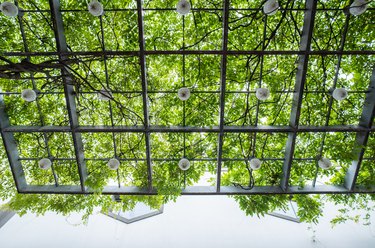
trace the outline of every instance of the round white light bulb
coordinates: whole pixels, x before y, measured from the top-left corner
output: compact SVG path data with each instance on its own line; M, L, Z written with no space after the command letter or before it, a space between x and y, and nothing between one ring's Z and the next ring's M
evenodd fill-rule
M113 158L109 160L107 164L109 168L109 169L113 170L117 170L120 164L120 161L117 159Z
M279 8L279 4L277 0L268 0L263 6L263 10L264 14L268 15L272 15L276 14L276 13Z
M103 87L98 93L98 99L100 100L107 101L111 100L113 96L112 97L112 92L104 89Z
M13 17L17 16L19 11L16 5L10 2L4 2L0 4L0 9L2 13L6 16Z
M323 169L329 169L332 165L331 161L329 159L325 158L321 158L318 162L319 167Z
M22 99L23 99L28 102L31 102L36 100L37 96L35 91L31 89L26 89L22 91L21 95Z
M185 101L189 99L190 95L190 90L188 88L184 87L182 89L181 87L178 91L178 96L180 100Z
M339 101L344 100L346 97L347 99L348 94L347 90L344 88L336 88L333 92L332 94L333 98Z
M52 164L51 160L47 158L42 158L44 159L39 160L38 164L40 169L46 170L50 168Z
M184 158L183 158L178 162L180 163L178 165L180 169L184 171L189 169L190 167L190 161L188 159Z
M250 160L250 168L254 170L256 170L260 169L262 163L259 159L255 158L254 158Z
M100 2L96 0L92 0L88 5L88 9L89 13L93 15L94 16L101 16L104 12L103 6Z
M363 14L367 9L368 5L366 0L356 0L350 5L349 9L349 13L356 16L359 15Z
M176 10L179 14L184 15L188 14L189 13L191 9L191 5L189 1L185 0L181 0L177 3L176 8Z
M259 88L257 89L256 90L256 97L260 100L264 100L268 99L270 95L270 91L266 88Z

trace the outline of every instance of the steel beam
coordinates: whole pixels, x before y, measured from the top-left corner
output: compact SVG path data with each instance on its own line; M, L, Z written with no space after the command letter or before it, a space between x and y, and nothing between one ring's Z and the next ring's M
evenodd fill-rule
M145 51L144 26L143 17L142 0L137 0L138 27L139 43L139 49L140 47L139 55L141 71L142 91L143 91L142 96L143 104L144 126L145 135L146 155L147 160L146 162L147 166L147 170L148 188L151 192L152 188L152 169L150 141L149 122L149 109L148 111L149 106L147 90L148 89L147 80L146 64Z
M148 94L177 94L179 90L148 90ZM115 94L141 94L144 92L141 90L113 90L112 93ZM225 94L247 94L251 93L254 94L257 92L254 90L227 90ZM192 90L191 93L198 94L219 94L221 90ZM304 93L318 94L325 93L330 93L329 91L323 90L305 90ZM367 90L347 90L348 94L358 94L367 93ZM277 90L272 92L279 94L283 94L294 93L294 90ZM18 95L22 92L18 92L14 91L12 92L6 91L8 92L0 92L0 94L5 95ZM49 95L64 94L64 92L54 92L42 92L43 95ZM86 94L97 95L99 92L91 91L80 91L81 94ZM31 78L21 78L26 80ZM46 79L45 77L38 79Z
M138 9L130 8L104 8L105 12L133 12L137 10ZM204 12L215 11L222 11L222 8L191 8L191 11L196 12L200 12L200 11ZM177 9L173 8L144 8L144 11L174 11ZM258 12L261 10L258 8L231 8L231 10L236 11L249 11ZM49 12L49 10L38 9L36 10L29 9L27 10L23 10L23 12L30 13L36 13ZM79 9L62 9L61 12L86 12L87 10L83 8ZM341 8L318 8L317 11L342 11L345 9ZM281 6L279 10L284 11L303 11L306 9L300 8L283 8ZM375 8L368 7L367 11L374 11L375 9Z
M225 97L226 88L227 54L228 42L229 8L229 0L225 0L223 8L223 36L222 51L223 51L221 63L221 71L220 94L220 98L219 121L219 125L218 146L217 169L216 187L216 191L220 193L221 181L221 177L222 155L222 151L224 136L224 119Z
M78 167L79 177L80 175L81 190L84 191L86 190L85 183L87 176L87 172L86 165L84 159L84 149L81 134L75 131L75 128L79 126L75 98L75 91L73 85L73 80L69 72L65 67L60 71L63 76L64 90L66 101L70 124L74 147L75 154ZM57 47L57 52L67 52L68 50L65 36L62 16L60 10L60 4L59 0L49 0L50 7L54 30ZM67 57L60 55L59 59L63 60L67 59Z
M354 125L312 126L299 126L295 128L288 126L223 126L223 133L253 133L257 132L264 133L286 133L295 132L299 133L318 132L371 132L375 131L375 126L365 127ZM221 129L217 126L208 127L178 126L149 126L148 131L150 133L219 133ZM141 133L145 132L144 126L79 126L74 129L75 132L80 133L97 133L104 132L127 133ZM70 126L10 126L3 128L3 132L18 132L25 133L42 132L46 133L51 132L71 132Z
M287 190L283 190L278 186L256 186L251 190L245 190L232 186L222 186L220 191L217 191L216 186L189 186L182 190L182 195L275 195L286 194L290 195L299 194L342 194L365 193L375 193L375 187L357 187L353 190L349 190L343 186L337 185L319 185L314 187L310 186L307 186L302 189L297 186L290 186ZM79 186L42 186L28 185L21 193L29 194L27 193L36 194L92 194L96 192L89 190L82 192ZM122 195L157 195L157 189L152 189L150 192L149 188L108 186L103 189L102 194L111 195L117 194Z
M375 126L371 127L363 127L356 125L333 125L331 126L299 126L294 130L297 132L352 132L371 131L375 131Z
M13 211L0 211L0 228L2 228L15 214L15 212Z
M258 50L230 50L225 52L225 54L230 55L256 55L260 56L265 55L306 55L304 54L313 55L324 55L328 56L341 55L375 55L375 50L358 50L336 51L321 50L309 51L278 50L264 50L266 51ZM69 57L82 56L87 56L102 57L106 55L109 56L139 56L141 52L137 51L115 51L108 50L104 51L77 51L55 52L0 52L0 56L32 56L30 57L39 56L56 56L56 55ZM225 51L217 50L151 50L147 51L144 51L144 55L223 55Z
M19 154L16 141L12 132L4 132L4 128L10 127L10 122L5 110L6 107L4 102L3 95L0 95L0 129L1 135L5 149L8 159L14 180L18 192L24 188L25 188L27 184L21 162L19 160Z
M290 117L290 126L296 129L299 124L299 120L302 102L304 85L306 80L306 76L308 68L308 63L309 55L308 53L311 49L311 44L317 5L317 0L306 0L306 9L304 19L304 23L302 31L300 47L300 51L305 52L305 54L299 56L299 59L296 77L295 87L293 97L292 109ZM297 132L289 133L286 147L285 152L285 161L283 167L283 173L281 181L281 187L283 190L287 190L290 176L290 172L294 153Z
M360 169L367 143L369 135L370 135L370 131L365 131L363 132L357 132L356 139L354 149L356 159L352 161L352 163L347 172L345 178L344 184L346 188L350 190L354 190L358 174ZM370 81L369 89L365 100L363 109L359 123L359 126L366 128L371 127L374 119L375 113L375 67L374 67Z
M152 161L163 162L172 162L170 161L176 162L180 161L181 157L176 157L174 158L170 157L168 158L151 158ZM203 158L191 158L188 160L192 161L203 162L217 161L217 158L212 158L207 157ZM243 158L222 158L223 163L224 162L243 161L248 161L248 158L241 157ZM120 161L135 161L133 162L140 161L146 161L146 158L125 158L124 157L117 159ZM85 161L107 161L113 157L105 157L97 158L93 157L95 158L85 158ZM29 157L20 157L19 160L22 161L37 161L41 158ZM309 158L293 158L294 161L316 161L316 158L311 157ZM262 158L263 161L284 161L284 158ZM68 158L64 157L66 158L54 158L55 161L75 161L75 158ZM363 160L374 161L375 159L375 158L371 157L373 158L363 158Z
M42 132L46 133L51 132L71 132L71 127L69 126L10 126L6 128L4 128L4 132L18 132L25 133Z

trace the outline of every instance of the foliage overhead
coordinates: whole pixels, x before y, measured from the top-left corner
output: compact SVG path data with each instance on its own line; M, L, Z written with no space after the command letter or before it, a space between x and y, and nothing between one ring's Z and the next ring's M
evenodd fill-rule
M151 126L185 126L210 128L220 125L220 102L224 100L224 126L247 126L256 125L289 126L299 54L287 51L299 51L305 12L305 1L279 0L280 8L275 15L265 16L262 11L263 1L230 0L228 27L228 49L232 54L227 55L226 68L226 90L221 100L222 55L204 51L221 51L223 46L223 0L191 1L192 11L184 17L175 11L177 0L143 0L143 16L145 51L157 51L145 56L148 100L149 122ZM137 53L140 49L137 4L135 0L101 0L105 10L102 16L96 17L87 12L87 1L60 0L65 36L70 54L63 60L58 56L53 22L49 2L45 0L18 0L21 16L11 17L0 14L0 91L11 126L70 126L70 117L64 92L66 81L61 71L68 69L74 91L79 126L144 126L145 121L140 59ZM96 192L91 195L23 195L16 192L5 149L0 148L0 198L10 202L3 206L23 214L30 211L40 214L50 211L67 214L73 211L84 211L87 217L97 208L130 210L140 201L154 208L177 198L184 187L200 185L203 179L206 184L215 185L218 153L218 133L194 132L188 133L170 132L146 134L142 131L117 133L107 132L88 132L81 135L87 171L85 185ZM330 51L332 54L316 53L309 55L299 123L304 126L358 125L375 62L375 55L356 55L333 53L337 51L373 51L375 46L374 2L369 3L369 8L364 14L357 16L346 15L343 9L353 1L318 0L311 47L312 51ZM356 132L302 132L297 134L289 185L304 187L316 179L317 183L339 185L343 184L346 171L358 153L358 149L366 149L357 180L358 185L370 187L375 185L375 135L371 133L366 147L356 147ZM249 183L248 159L256 157L262 160L262 168L251 173L256 186L280 186L288 133L233 133L223 135L221 186L244 185ZM71 132L15 132L14 136L27 183L31 185L81 185ZM358 221L359 217L351 216L349 209L364 209L370 214L373 210L374 195L277 195L232 196L247 214L262 216L277 209L287 209L289 201L297 202L299 218L303 221L317 223L324 202L329 201L343 206L334 224L350 219ZM148 187L146 147L149 139L152 162L152 186L158 190L157 196L122 196L122 203L115 203L110 196L99 194L106 185ZM335 88L346 88L350 94L344 101L334 101L330 92ZM29 103L20 98L23 89L34 89L37 93L37 100ZM317 170L317 160L322 157L329 158L335 166L328 170ZM38 166L38 160L46 157L53 158L53 169L41 170ZM257 88L269 88L270 98L260 102L254 94ZM110 170L106 162L113 157L122 159L119 170ZM181 101L176 93L183 87L188 87L191 93L189 100ZM180 171L178 162L183 156L190 160L191 166L187 171ZM201 54L161 54L163 50L178 51L203 51ZM265 51L270 53L235 54L235 51ZM100 100L97 95L109 91L109 101ZM94 55L89 52L125 52L111 55ZM369 215L364 215L364 222L368 223Z

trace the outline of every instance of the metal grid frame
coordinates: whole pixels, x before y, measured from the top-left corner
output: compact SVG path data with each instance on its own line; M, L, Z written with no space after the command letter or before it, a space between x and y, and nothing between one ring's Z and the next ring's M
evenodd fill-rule
M139 51L106 51L103 38L102 51L82 51L75 52L69 51L64 32L62 13L59 0L50 0L50 9L56 41L57 52L30 52L25 44L25 52L1 52L3 56L57 56L62 60L71 56L87 55L103 57L106 70L106 77L108 82L108 76L106 60L107 56L119 56L130 55L139 57L142 91L131 91L142 94L144 126L114 126L112 121L112 126L79 126L74 88L70 82L72 80L67 68L61 68L64 84L64 91L69 118L70 126L44 126L42 121L42 126L11 126L6 112L2 94L0 94L0 123L2 137L18 192L23 193L89 194L94 192L85 186L85 181L87 176L86 161L83 150L82 133L141 133L145 134L147 175L147 188L116 186L106 186L102 193L107 194L156 195L158 190L153 187L153 178L152 161L164 161L169 159L151 158L150 133L191 133L195 132L216 133L218 137L218 157L214 159L195 159L195 161L217 161L216 186L195 186L185 187L182 191L182 195L220 195L243 194L300 194L357 193L375 193L375 186L367 187L356 185L357 176L360 169L369 135L375 131L373 124L375 104L375 68L373 70L360 120L358 125L329 126L329 113L328 113L325 126L299 126L299 120L309 59L313 55L338 55L338 63L335 75L335 85L338 78L341 56L346 55L375 55L375 51L369 50L344 51L344 44L347 33L350 15L347 17L341 43L340 48L334 51L311 51L311 46L314 24L317 8L317 1L311 0L306 1L300 47L299 51L268 51L264 50L240 51L228 51L229 12L231 11L229 0L224 1L223 8L215 9L193 9L193 11L208 10L223 11L223 22L222 49L217 51L189 50L182 49L177 51L167 50L147 51L145 47L145 39L143 13L142 0L137 0L137 9L110 9L105 11L137 11L137 16L139 41ZM214 92L220 94L219 125L212 127L177 126L171 127L149 125L149 106L147 78L146 55L190 55L192 54L221 55L221 75L220 90ZM259 125L249 126L226 126L224 122L226 85L227 58L231 55L256 55L262 58L266 55L298 55L298 62L293 99L289 126L263 126ZM286 146L281 186L256 186L251 190L245 190L230 186L221 186L221 168L223 161L240 160L223 158L223 136L228 133L287 133L288 137ZM356 133L356 144L361 148L356 153L356 158L348 169L343 185L319 185L306 186L301 189L296 186L289 186L289 179L295 149L297 133L320 132L324 133L333 132L351 132ZM13 133L35 133L57 132L70 133L73 140L75 157L78 167L80 186L72 186L58 185L55 175L55 185L46 185L40 186L27 184L21 162L29 158L20 159ZM104 37L102 19L100 18L102 38ZM148 10L167 11L175 9L147 9ZM329 103L329 112L332 110L332 96ZM25 42L25 35L21 24L22 36ZM259 11L259 9L252 9L245 10ZM17 17L22 25L21 17ZM178 161L178 158L169 160Z

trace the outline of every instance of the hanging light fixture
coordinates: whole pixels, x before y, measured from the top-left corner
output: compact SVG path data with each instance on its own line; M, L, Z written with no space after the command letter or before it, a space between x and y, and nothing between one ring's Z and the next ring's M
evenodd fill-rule
M22 99L28 102L30 102L35 101L37 96L35 91L31 89L26 89L22 91L21 95Z
M332 94L333 98L339 101L343 100L347 98L348 94L347 90L344 88L336 88L333 92Z
M191 5L189 1L185 0L181 0L177 3L176 8L176 10L179 14L184 15L188 14L189 13L191 9Z
M332 167L332 164L330 160L326 158L321 158L318 162L319 167L326 170L326 169L330 169L328 168Z
M97 94L99 100L106 101L108 101L112 99L113 98L112 93L112 92L103 88L98 92L98 96Z
M259 88L257 89L256 90L256 97L260 100L264 100L268 99L270 95L270 91L266 88Z
M252 158L250 161L250 167L251 169L256 170L260 169L262 162L260 160L256 158Z
M188 159L184 158L183 158L180 160L178 165L181 170L185 171L189 169L190 167L190 161Z
M276 13L279 8L279 4L277 0L268 0L263 6L263 10L264 14L268 15L272 15L276 14Z
M94 16L100 16L104 13L103 6L100 2L96 0L92 0L88 5L88 9L89 13L93 15Z
M17 6L14 4L10 2L4 2L0 4L0 9L2 13L6 16L13 17L17 16L19 11Z
M45 170L49 169L51 167L52 163L50 159L47 158L43 158L39 160L38 164L40 169Z
M363 14L367 9L368 5L368 2L365 0L355 0L349 7L349 13L356 16Z
M113 158L109 160L107 164L110 170L117 170L120 164L120 161L118 159L114 158Z
M182 89L181 87L178 91L178 96L180 100L185 101L189 99L190 97L190 90L188 88L184 87Z

